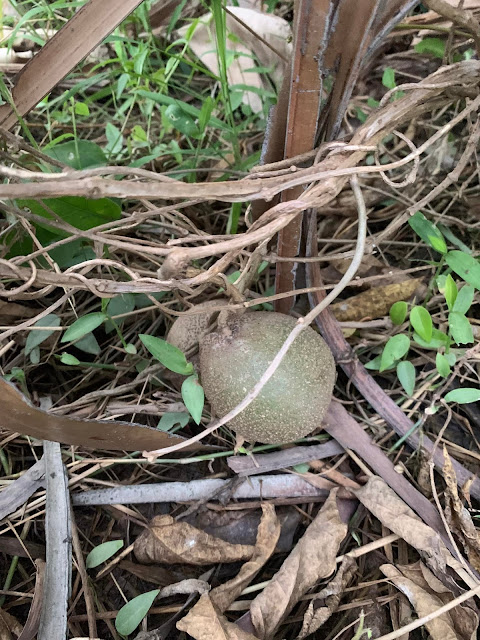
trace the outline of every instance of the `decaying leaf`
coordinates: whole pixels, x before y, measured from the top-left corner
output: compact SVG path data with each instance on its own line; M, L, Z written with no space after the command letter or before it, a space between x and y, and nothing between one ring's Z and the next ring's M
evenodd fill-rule
M214 604L208 594L204 594L189 614L177 623L177 627L180 631L184 631L197 640L257 640L253 635L240 629L235 623L228 621L226 617L220 613L218 609Z
M422 283L422 278L405 280L401 282L374 287L357 295L333 304L330 307L338 321L359 321L363 319L375 319L388 315L391 305L398 301L407 301L411 298Z
M397 495L379 476L372 476L362 488L352 491L364 506L384 524L388 529L401 537L419 552L436 575L445 573L447 563L451 566L456 563L437 532L423 522Z
M346 587L357 570L357 565L354 559L346 555L336 575L328 584L325 588L320 591L310 603L305 613L301 631L297 637L297 640L301 640L319 629L336 610Z
M458 493L456 475L452 465L451 460L446 447L444 445L444 461L443 473L446 484L445 499L445 515L448 523L451 529L458 537L461 540L466 552L469 561L478 572L480 569L480 535L473 522L470 513L463 505Z
M397 568L392 565L385 564L380 567L382 571L409 600L415 609L419 618L433 613L445 604L453 599L453 595L427 568L423 563L419 562L410 566L401 566ZM474 611L464 606L458 606L438 616L425 625L430 635L433 640L474 640L478 626L478 618Z
M336 499L337 490L333 490L324 505L272 580L261 593L251 602L250 615L256 635L260 638L270 638L301 597L318 581L331 575L335 569L338 549L347 532L347 525L343 523L339 515Z
M6 611L0 608L0 640L12 640L20 635L22 631L23 627L20 623L16 618Z
M208 594L203 595L198 602L187 615L176 624L178 629L186 632L197 640L253 640L254 636L230 622L222 615L226 608L239 596L242 591L252 580L274 551L280 534L280 526L273 505L265 504L262 508L263 514L258 530L256 543L253 555L250 561L244 564L236 577L224 584L214 589Z
M252 557L254 547L250 545L231 544L200 530L185 522L177 521L168 514L154 517L148 528L135 540L134 551L137 561L147 564L153 563L207 565L218 563L226 563L246 560Z
M15 319L22 318L30 318L35 316L37 312L36 310L17 303L6 301L0 301L0 322L3 324L10 322Z
M65 444L77 445L99 449L130 451L147 450L165 447L182 442L183 438L145 426L131 423L73 419L69 417L49 414L31 405L17 390L13 385L0 378L0 396L2 400L2 411L0 415L0 427L9 431L31 436L43 440L56 441ZM190 450L198 447L189 445Z
M270 69L272 78L278 86L283 76L282 58L287 61L291 55L290 28L287 21L278 16L261 12L248 8L230 6L226 15L227 30L234 38L227 38L227 48L231 61L228 66L227 73L230 86L235 90L235 85L242 88L243 102L250 105L253 111L258 112L263 109L263 101L256 91L268 88L264 83L263 75L251 71L255 66L254 54L262 66ZM212 12L200 17L192 37L188 41L190 48L207 67L215 74L219 74L215 29ZM179 30L179 35L184 36L190 29L190 25ZM253 91L243 90L246 86L253 87ZM251 28L251 32L243 24Z

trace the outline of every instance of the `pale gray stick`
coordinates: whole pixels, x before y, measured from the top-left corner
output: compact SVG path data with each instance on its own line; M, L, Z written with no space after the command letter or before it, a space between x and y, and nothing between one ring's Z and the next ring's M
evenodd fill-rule
M231 480L213 479L205 479L189 482L178 482L125 486L109 489L94 490L80 493L72 494L72 502L74 506L84 506L118 504L130 504L172 502L187 502L208 499L223 489L227 489L232 485ZM324 487L314 486L299 476L291 474L281 474L251 477L233 490L231 498L240 499L264 499L294 497L326 497L335 485L326 479L321 479Z
M46 473L46 518L45 522L46 538L46 566L44 584L44 594L38 636L38 640L64 640L67 636L67 607L71 584L72 548L70 509L70 503L66 473L61 456L60 443L44 441L44 454Z
M27 501L36 490L45 486L45 478L44 480L45 468L44 459L43 457L24 473L1 491L0 496L0 521L12 513Z

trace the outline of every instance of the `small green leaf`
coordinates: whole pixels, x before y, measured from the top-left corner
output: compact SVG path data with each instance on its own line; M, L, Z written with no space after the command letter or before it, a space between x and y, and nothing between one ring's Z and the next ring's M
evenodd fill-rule
M396 370L398 379L407 395L411 396L413 393L415 385L416 373L415 368L411 362L407 360L403 360L398 363Z
M81 365L80 360L79 360L74 356L66 352L63 352L60 358L61 363L68 365L74 365L72 366Z
M192 375L184 380L181 389L182 398L186 407L197 424L200 424L204 403L204 392L203 388L198 381L198 375Z
M183 134L190 137L197 137L200 132L192 117L185 112L181 107L175 104L172 104L165 109L164 115L174 128Z
M459 291L452 310L454 312L465 314L468 312L473 302L475 292L473 286L466 284Z
M107 122L105 133L107 140L107 144L104 150L109 154L116 154L120 153L123 147L123 136L120 130L116 127L110 122Z
M401 359L408 352L410 345L410 340L405 334L397 334L389 339L384 348L382 353L380 371L381 372L393 365L396 361Z
M387 67L384 71L382 77L382 85L388 89L394 89L397 85L396 86L395 75L395 71L393 68Z
M430 349L438 349L447 346L449 343L449 338L445 333L433 328L431 341L427 342L419 336L415 331L413 335L413 340L419 345L425 348Z
M163 365L170 370L183 375L188 375L194 372L193 365L186 360L185 356L181 350L162 339L146 334L140 334L139 338L150 353Z
M380 368L382 355L380 354L364 365L366 369L371 370L378 371Z
M137 350L135 345L131 343L130 343L125 346L125 350L128 354L132 355L136 355L137 354Z
M457 358L455 353L453 351L449 351L447 354L446 352L444 357L445 357L450 367L453 367L456 363Z
M38 364L40 361L40 350L39 346L37 346L33 348L29 354L31 364Z
M457 312L450 312L448 320L450 333L454 341L458 344L468 344L473 342L474 338L472 328L468 319L465 315Z
M480 389L470 388L458 388L460 389L455 389L447 393L444 399L447 402L455 402L459 404L466 404L480 401Z
M444 294L446 301L449 310L453 310L454 305L458 294L458 290L455 282L450 274L448 274L445 281Z
M438 353L436 355L436 367L438 372L441 376L445 378L450 374L451 370L449 362L445 355Z
M449 267L459 276L469 284L473 286L477 289L480 289L480 265L474 257L458 250L454 250L447 253L446 257L446 261Z
M124 542L121 540L113 540L100 544L90 551L86 559L86 567L89 569L97 567L111 557L124 546Z
M75 109L75 114L82 116L89 116L90 114L89 108L87 104L83 102L76 102L75 104L74 111Z
M419 53L423 53L430 54L440 59L443 59L445 52L445 48L446 40L435 37L425 37L419 42L414 46L415 51Z
M436 226L432 223L420 212L416 212L408 221L410 226L421 239L428 245L443 254L447 254L447 248L446 243L442 234ZM434 246L432 243L432 238L437 238L437 241Z
M44 342L47 338L56 331L50 330L33 330L28 334L25 346L25 354L27 355L34 349ZM39 319L33 326L36 327L56 327L60 326L60 318L55 314L49 314L44 317Z
M400 325L406 320L408 310L408 306L406 302L402 301L396 301L392 306L389 313L391 321L395 325Z
M157 426L157 428L163 431L168 431L177 425L178 425L182 428L188 424L190 417L189 413L183 412L168 412L163 414Z
M311 466L307 463L302 463L295 465L291 468L297 473L303 474L308 472Z
M101 350L100 346L98 342L93 333L88 333L83 337L79 340L75 342L75 347L87 353L94 355L100 354Z
M426 342L428 343L432 340L433 325L431 316L427 309L421 306L414 306L410 313L410 321L417 334Z
M107 316L102 311L88 314L77 319L66 331L61 340L61 342L67 342L77 340L99 327L105 320Z
M126 636L130 634L136 629L148 612L161 589L157 589L142 594L134 598L124 605L118 612L115 622L115 626L119 634Z

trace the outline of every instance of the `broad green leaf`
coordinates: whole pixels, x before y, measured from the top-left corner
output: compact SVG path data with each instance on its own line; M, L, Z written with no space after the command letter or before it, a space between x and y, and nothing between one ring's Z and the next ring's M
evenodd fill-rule
M480 289L480 265L474 257L458 250L454 250L447 253L446 257L446 261L449 267L459 276L469 284L473 286L477 289Z
M86 353L94 355L99 355L101 351L100 345L99 344L93 333L89 332L83 337L79 340L75 342L75 347Z
M450 367L453 367L456 363L457 359L456 355L453 351L449 351L447 354L446 352L444 357L445 357Z
M459 291L452 310L454 312L465 314L468 312L473 302L475 292L473 286L465 284Z
M107 144L105 147L105 151L110 155L114 155L119 154L122 150L124 142L122 132L114 125L108 121L105 129L105 133L107 140Z
M39 346L35 346L31 351L29 355L30 357L30 362L33 364L38 364L40 361L40 350Z
M80 360L74 356L66 352L63 352L60 358L61 363L68 365L76 366L81 364Z
M449 362L445 355L438 353L436 355L436 367L438 372L442 377L446 377L450 374L451 370Z
M420 212L416 212L408 221L410 226L421 239L428 245L443 254L447 254L447 246L442 234L436 226L432 223ZM436 246L433 245L432 238L437 238Z
M113 540L101 544L92 549L87 556L86 561L86 567L89 569L97 567L111 557L124 546L124 542L121 540Z
M185 379L182 385L181 390L182 398L186 407L197 424L200 424L204 403L204 392L203 388L198 381L198 376L192 375Z
M411 396L413 393L415 385L416 373L415 368L411 362L407 360L403 360L398 363L396 370L398 379L407 395Z
M197 137L199 134L199 130L192 117L183 111L181 107L175 104L172 104L165 109L164 115L174 128L183 134L190 137Z
M391 321L395 325L400 325L406 320L408 310L408 306L406 302L402 301L396 301L391 307L389 312Z
M68 237L70 233L48 226L48 220L55 216L81 230L88 230L92 228L121 218L121 208L117 203L107 198L92 200L81 197L67 196L61 198L49 199L43 199L39 202L32 200L17 200L17 205L22 208L26 207L33 213L46 219L45 224L46 228L60 237Z
M28 334L25 346L25 354L28 355L34 349L44 342L47 338L56 331L50 330L33 330ZM37 327L56 327L60 326L60 318L55 314L48 314L43 318L41 318L32 326Z
M430 54L440 59L443 59L445 52L446 39L443 39L435 37L428 37L424 38L414 46L415 51L419 53L423 53Z
M468 319L465 315L457 312L451 312L448 317L448 321L450 333L454 341L458 344L468 344L473 342L474 338L472 328Z
M163 365L170 370L183 375L188 375L194 372L193 365L186 360L185 356L181 350L162 339L146 334L140 334L139 338L150 353Z
M168 431L177 425L184 427L189 422L190 416L188 413L182 412L166 412L161 418L157 426L157 428L163 431Z
M449 310L453 310L454 305L458 294L458 290L455 282L450 274L448 274L445 281L444 294Z
M87 334L93 331L101 325L105 320L107 316L104 313L98 312L88 314L77 319L66 331L61 340L61 342L68 342L80 339Z
M161 589L157 589L142 594L134 598L124 605L118 612L115 622L115 627L120 635L126 636L130 634L136 629L148 612Z
M444 399L447 402L455 402L459 404L466 404L480 401L480 389L470 388L458 388L460 389L455 389L447 393Z
M107 165L107 159L102 149L96 144L87 140L77 140L58 144L53 147L44 150L45 154L77 170L105 166Z
M107 307L107 314L112 317L123 314L128 313L134 310L135 306L135 299L134 295L130 293L126 293L114 297L109 300Z
M432 340L433 325L431 316L427 309L421 306L414 306L410 313L410 321L417 334L426 342L428 343Z
M384 348L382 354L381 359L380 372L381 372L392 366L396 361L401 359L408 352L410 345L410 340L405 334L397 334L389 339Z
M396 86L395 75L395 71L393 68L387 67L384 71L382 77L382 85L388 89L394 89L397 85Z
M433 328L431 341L427 342L419 336L415 331L413 335L413 340L419 345L425 348L430 349L438 349L447 346L449 343L449 337L445 333Z

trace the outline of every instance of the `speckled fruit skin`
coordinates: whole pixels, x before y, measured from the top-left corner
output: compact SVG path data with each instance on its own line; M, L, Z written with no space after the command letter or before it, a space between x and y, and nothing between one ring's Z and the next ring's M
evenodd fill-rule
M256 399L241 413L227 424L248 442L276 443L289 442L305 436L320 426L331 400L336 374L334 359L329 348L321 337L312 328L307 328L295 340L277 370ZM215 415L222 417L238 404L259 380L297 322L294 318L279 313L263 312L251 312L238 317L203 338L200 342L200 361L201 381L207 398Z

